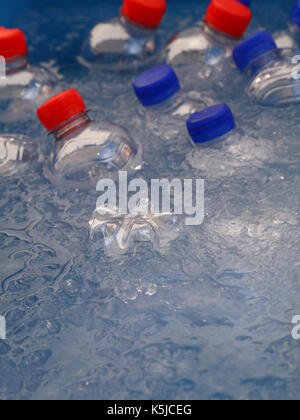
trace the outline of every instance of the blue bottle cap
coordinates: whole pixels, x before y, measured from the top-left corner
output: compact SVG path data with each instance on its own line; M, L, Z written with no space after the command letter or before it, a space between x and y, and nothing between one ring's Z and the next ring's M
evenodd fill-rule
M179 81L177 76L173 68L167 65L160 65L162 66L155 67L145 72L139 76L136 80L133 85L135 93L140 102L146 107L152 106L163 102L171 97L175 94L181 89Z
M293 23L300 27L300 0L297 0L297 1L294 6L291 13L290 20Z
M190 116L187 122L187 128L189 133L191 137L195 143L204 143L218 138L228 133L236 127L235 120L232 112L228 105L220 104L221 105L216 105L193 114Z
M239 1L245 5L246 6L250 8L251 4L251 0L237 0Z
M243 71L250 63L250 62L264 54L277 48L276 44L274 40L270 34L266 31L261 31L241 42L233 51L233 58L235 62L239 69Z

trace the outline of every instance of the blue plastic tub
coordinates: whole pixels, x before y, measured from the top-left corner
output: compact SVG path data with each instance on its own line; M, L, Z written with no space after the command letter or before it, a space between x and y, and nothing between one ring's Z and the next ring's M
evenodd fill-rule
M13 23L13 18L19 14L27 8L34 6L38 6L42 4L44 6L48 4L51 5L59 5L64 6L68 4L68 3L73 5L77 3L79 4L83 2L80 0L72 0L74 1L66 0L42 0L44 1L38 0L14 0L14 2L10 2L9 0L1 0L2 7L1 8L0 21L0 25L5 26L9 26ZM86 0L84 4L91 4L96 2L96 0Z

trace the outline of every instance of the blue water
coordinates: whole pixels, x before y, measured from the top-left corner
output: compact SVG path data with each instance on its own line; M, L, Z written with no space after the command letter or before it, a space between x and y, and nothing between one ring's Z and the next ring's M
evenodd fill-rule
M91 253L87 245L88 225L97 200L96 192L85 193L54 188L43 176L42 163L35 163L25 173L0 181L0 262L0 313L7 319L7 339L0 341L0 399L253 399L300 399L300 342L292 339L292 317L300 314L299 291L299 210L300 147L299 138L300 108L296 106L277 111L252 104L244 92L247 83L233 66L224 71L225 82L212 85L198 81L204 76L194 71L184 75L185 86L201 98L202 92L214 102L226 101L231 107L237 119L238 131L220 151L208 148L197 154L188 144L184 124L174 131L166 117L161 127L144 127L131 86L134 75L90 74L76 62L81 40L94 23L114 16L117 2L89 2L89 7L70 4L66 7L49 5L49 1L29 9L14 18L14 25L23 28L27 35L32 63L42 62L56 71L62 78L61 88L76 87L82 93L95 119L111 120L125 125L144 142L146 165L141 174L146 178L165 177L206 178L206 213L204 225L186 229L163 253L146 248L135 254L113 262L100 253ZM272 31L282 30L293 1L279 0L253 0L254 20L248 33L263 27ZM175 31L195 23L203 14L207 1L172 1L162 28L162 36L166 39ZM49 150L51 142L36 119L10 127L0 124L0 133L12 131L29 135L39 144L42 154ZM215 70L210 81L219 75Z

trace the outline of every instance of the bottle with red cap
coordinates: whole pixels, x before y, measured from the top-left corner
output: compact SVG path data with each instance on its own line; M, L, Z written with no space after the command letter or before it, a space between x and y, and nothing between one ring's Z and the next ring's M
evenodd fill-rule
M0 26L0 53L1 61L0 94L0 120L6 123L12 122L28 118L28 113L34 110L50 95L56 84L56 78L47 70L42 67L34 66L30 65L27 56L27 45L24 33L19 29L7 29Z
M251 20L252 16L251 10L242 2L234 0L212 0L208 7L204 20L195 26L179 33L172 37L166 48L166 61L173 66L183 66L192 64L214 66L220 66L224 58L230 58L234 47L239 43Z
M23 135L9 134L0 135L0 177L10 176L24 169L28 164L38 160L38 152L37 145L29 138Z
M127 131L118 125L108 122L93 122L88 114L86 106L80 94L74 89L70 89L55 96L46 101L37 111L38 117L49 133L53 134L55 143L50 154L49 162L45 169L46 176L54 183L79 189L93 188L101 178L117 178L120 170L133 173L141 168L142 158L142 149L140 144L135 142Z
M100 23L93 28L90 32L88 38L84 43L79 61L84 65L91 67L98 66L105 70L121 71L150 66L154 64L162 52L162 45L158 29L167 7L166 0L123 0L119 17L107 22Z

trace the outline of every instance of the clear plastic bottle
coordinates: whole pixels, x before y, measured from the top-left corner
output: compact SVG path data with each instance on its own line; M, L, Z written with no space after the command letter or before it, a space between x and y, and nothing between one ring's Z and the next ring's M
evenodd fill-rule
M300 102L300 79L297 73L297 67L281 55L281 51L277 47L275 41L269 33L265 31L261 31L247 39L237 46L233 52L233 58L236 64L241 71L245 71L251 80L248 90L249 95L257 102L263 105L274 106L283 106Z
M150 199L140 203L140 208L143 207L147 209L147 214L120 214L120 208L97 207L90 222L90 242L91 250L95 252L102 249L107 256L116 258L125 254L134 252L143 245L147 246L151 245L155 250L166 249L170 242L176 239L181 228L181 224L180 217L170 212L155 213L151 207Z
M185 159L185 155L182 151L182 135L185 131L185 120L192 113L207 106L211 99L202 97L202 94L192 95L192 91L185 92L181 87L179 80L173 68L167 65L162 65L151 69L140 75L135 81L133 86L135 94L140 102L138 109L138 117L136 122L136 126L140 125L140 129L144 136L144 146L148 161L153 163L149 168L153 167L154 162L157 171L162 173L168 169L174 173L180 170L181 164Z
M183 92L178 78L173 68L168 65L162 65L150 69L139 76L135 81L133 85L134 91L143 108L141 112L146 115L151 121L152 125L160 121L161 118L182 117L189 115L198 109L206 106L205 102L197 101L191 99Z
M14 174L24 169L24 168L28 163L36 161L38 158L38 154L37 145L31 140L27 137L22 135L8 134L0 135L0 176L9 176Z
M120 170L127 171L129 175L142 167L142 148L140 144L135 143L126 129L109 122L94 123L90 118L83 99L75 89L70 89L53 97L38 109L37 114L42 123L55 138L55 144L50 157L49 163L45 169L46 176L55 183L80 189L93 188L101 178L116 178Z
M34 110L49 97L55 86L56 82L56 78L45 69L41 67L30 66L27 57L27 45L24 33L19 29L7 29L2 27L0 30L0 55L2 58L2 76L0 80L0 121L7 123L27 119L28 113Z
M252 14L249 8L243 4L235 0L212 0L207 10L204 20L196 26L180 32L173 36L166 48L165 54L167 63L174 66L184 66L193 64L215 66L221 65L222 60L231 56L233 48L239 43L251 20Z
M100 23L93 28L83 46L79 61L84 65L91 67L99 67L104 70L119 71L151 66L159 59L159 55L162 51L161 40L157 30L166 10L166 0L124 0L120 13L120 17L114 19L108 22Z
M194 146L188 150L186 149L186 161L187 168L197 174L197 178L203 178L209 180L209 183L213 183L222 189L226 182L234 178L240 182L248 182L250 178L257 178L258 172L263 168L276 160L276 154L274 150L274 142L264 137L261 131L257 135L250 131L236 126L233 114L228 106L224 104L219 104L191 116L187 122L187 128Z
M287 23L287 29L284 31L276 32L273 37L278 48L282 49L284 54L290 57L292 54L300 51L300 0L297 0L292 10L291 14Z

